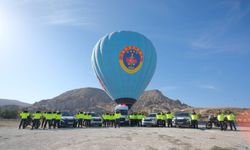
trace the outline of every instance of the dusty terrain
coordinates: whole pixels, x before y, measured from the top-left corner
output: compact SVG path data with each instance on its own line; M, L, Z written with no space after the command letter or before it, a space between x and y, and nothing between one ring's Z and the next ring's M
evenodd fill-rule
M189 150L198 149L202 150L207 149L211 150L232 149L250 149L250 145L247 142L245 135L250 134L250 127L244 127L240 128L241 131L233 132L235 131L220 131L217 129L208 130L200 129L155 128L147 128L125 127L117 129L113 128L90 128L72 129L32 130L28 129L22 130L17 129L18 121L6 121L0 120L0 150L25 150L29 149L33 150L36 149L49 150L54 149L67 150L72 149L76 150L80 149L91 150L143 150L163 150L170 149L175 150L182 149Z

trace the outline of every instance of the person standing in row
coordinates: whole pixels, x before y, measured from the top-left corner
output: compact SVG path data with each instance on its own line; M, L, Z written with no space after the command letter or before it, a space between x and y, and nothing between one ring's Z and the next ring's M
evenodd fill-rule
M116 112L114 115L115 121L115 128L118 127L120 128L120 123L121 113L120 112Z
M55 127L60 128L60 123L62 115L60 112L57 112L55 118Z
M167 123L168 128L169 127L173 127L172 120L174 116L173 115L169 110L166 115Z
M42 119L41 128L43 128L45 123L45 119L46 121L45 116L47 112L43 112L42 115Z
M235 120L236 120L235 114L234 116L233 112L230 112L228 116L227 114L227 118L230 126L230 129L233 130L233 127L236 132Z
M224 127L224 123L225 117L223 113L219 110L217 117L217 121L218 120L220 125L221 131L225 130Z
M79 112L78 115L78 127L77 125L78 129L80 126L82 129L83 125L83 120L84 116L83 112Z
M53 126L53 128L56 128L56 120L55 122L56 118L57 112L53 111L55 112L52 112L52 119L51 123Z
M108 127L108 121L109 113L104 113L102 116L103 121L103 125L104 127Z
M53 116L51 115L53 115L52 112L47 112L45 115L45 121L43 129L45 129L48 123L49 129L51 129L52 121Z
M92 117L91 113L84 113L84 119L85 125L86 127L90 127L91 125L91 121Z
M21 112L19 115L21 119L19 126L19 130L21 127L21 125L23 129L25 129L27 124L27 120L29 116L30 115L28 111L24 110L26 111Z
M137 119L138 121L138 126L142 127L142 121L145 117L146 116L142 113L138 113Z
M191 115L191 123L193 128L198 128L198 116L194 110L193 109L193 113Z
M37 111L37 112L33 114L33 118L32 129L31 127L32 131L34 127L37 129L38 129L40 124L40 120L42 116L42 113L39 111Z

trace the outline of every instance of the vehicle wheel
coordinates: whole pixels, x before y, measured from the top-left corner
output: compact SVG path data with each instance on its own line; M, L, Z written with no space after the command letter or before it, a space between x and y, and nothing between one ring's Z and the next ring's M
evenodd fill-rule
M206 124L206 128L209 129L213 128L212 127L212 123L211 122L207 122Z

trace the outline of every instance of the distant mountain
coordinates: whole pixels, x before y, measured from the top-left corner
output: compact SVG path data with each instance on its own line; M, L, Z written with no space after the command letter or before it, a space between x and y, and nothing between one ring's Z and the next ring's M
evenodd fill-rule
M40 101L33 104L29 109L34 111L35 110L48 110L55 111L53 110L68 111L76 112L79 111L93 111L98 112L113 111L115 104L111 99L103 90L95 88L82 88L68 91L54 98ZM132 107L132 111L142 111L147 112L158 111L177 110L187 108L191 107L182 103L178 100L173 100L165 96L158 90L152 90L150 91L146 91Z
M183 103L179 100L173 100L163 95L161 91L157 90L152 90L148 91L145 91L141 97L139 99L134 105L132 108L132 110L136 111L151 112L165 112L169 110L174 111L183 110L181 109L191 108L188 105Z
M31 104L23 102L16 100L2 99L0 99L0 106L13 105L24 107L27 107L31 105Z
M58 96L51 99L43 100L40 101L33 104L30 108L32 110L38 110L36 109L44 110L48 110L55 111L53 110L68 111L76 112L79 111L91 111L102 112L107 110L111 110L112 108L115 104L110 98L103 90L94 88L84 88L80 89L77 89L68 91Z

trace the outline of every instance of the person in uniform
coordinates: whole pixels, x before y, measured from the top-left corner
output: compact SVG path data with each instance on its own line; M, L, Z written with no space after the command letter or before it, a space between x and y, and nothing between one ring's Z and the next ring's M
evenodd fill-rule
M135 113L131 113L129 116L129 123L131 127L135 125Z
M158 127L162 125L161 118L161 113L157 113L156 115L157 125Z
M115 128L118 127L120 128L120 123L121 113L120 112L116 112L114 116L115 120Z
M22 125L23 130L24 129L25 129L27 125L27 120L30 114L29 113L27 110L24 110L24 111L19 114L19 115L21 119L20 121L19 128L20 129Z
M79 112L75 114L75 117L77 121L77 125L75 126L80 127L78 126L79 124L79 118L80 110Z
M82 129L83 125L83 120L84 116L83 112L79 112L78 117L78 127L81 127Z
M165 127L166 127L166 116L165 118L166 115L163 111L161 114L162 126Z
M144 117L143 113L141 112L137 114L139 115L137 117L138 123L138 127L142 127L142 120Z
M37 112L33 114L33 118L32 129L31 127L32 131L35 126L36 129L39 128L40 122L41 116L42 118L42 113L39 111L37 111Z
M225 130L224 127L223 129L225 117L223 113L219 110L217 117L218 122L219 120L220 127L222 131Z
M193 109L193 113L191 115L191 123L193 128L198 128L198 116L194 110Z
M173 115L169 110L166 115L167 123L168 128L169 127L173 127L172 121L173 117Z
M52 114L52 119L51 123L53 126L53 128L56 128L56 120L55 122L56 118L57 112L54 111Z
M90 127L91 125L91 121L92 117L91 113L86 113L85 119L86 121L86 127Z
M45 129L47 127L47 123L49 127L50 130L52 125L52 120L53 116L52 111L51 113L50 111L46 113L45 116L45 121L43 129Z
M234 116L233 112L230 112L228 116L227 117L230 127L231 130L233 130L233 127L236 132L235 120L236 120L235 114Z
M46 121L45 116L47 112L43 112L42 115L42 119L41 128L43 128L45 123L45 119Z
M103 113L102 115L103 125L105 127L107 127L107 113Z
M111 122L111 127L114 127L115 123L115 114L113 113L112 112L110 116Z
M61 112L57 112L55 119L56 128L60 128L60 123L62 115Z

